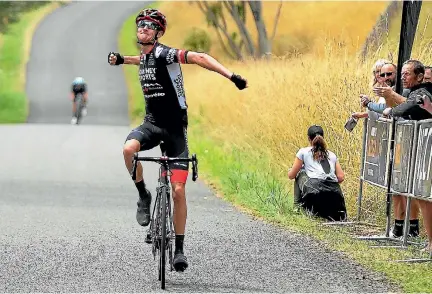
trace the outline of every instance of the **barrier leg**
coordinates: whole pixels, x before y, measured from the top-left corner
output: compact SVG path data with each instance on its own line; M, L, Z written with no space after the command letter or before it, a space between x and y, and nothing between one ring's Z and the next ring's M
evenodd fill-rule
M400 245L373 245L369 247L378 248L388 247L393 248L406 249L408 248L408 244L413 245L420 245L422 244L412 241L408 241L409 223L410 210L411 202L411 197L407 197L407 207L404 221L403 236L402 238L398 238L390 237L389 230L390 232L390 217L387 218L386 233L384 236L362 236L357 238L361 240L382 241L389 241L399 243L403 243ZM391 198L390 203L391 205Z
M407 240L409 232L410 223L409 223L411 207L411 201L412 201L411 197L405 197L407 198L406 211L404 222L403 233L403 244L402 246L406 247L407 245Z
M365 145L366 147L367 131L367 127L368 119L364 119L363 128L362 148L361 163L360 179L359 184L359 192L357 200L357 213L356 220L354 221L346 221L330 222L326 222L322 224L325 225L353 225L357 224L369 226L376 226L376 225L365 222L361 222L361 210L362 206L363 188L364 183L363 178L364 162L366 150Z

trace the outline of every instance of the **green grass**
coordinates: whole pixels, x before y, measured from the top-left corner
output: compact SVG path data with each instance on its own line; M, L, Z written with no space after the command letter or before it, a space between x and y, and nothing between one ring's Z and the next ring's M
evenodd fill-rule
M189 137L190 151L198 154L200 176L208 185L214 189L216 194L233 204L240 209L263 220L293 231L308 235L320 241L323 247L339 251L373 271L381 272L395 285L393 290L408 292L432 292L432 280L430 276L432 269L432 263L395 263L394 260L411 258L419 254L412 250L400 250L388 248L369 248L368 243L354 239L350 233L354 232L345 227L339 228L322 226L321 221L294 211L292 205L292 196L287 193L286 185L292 185L292 182L274 172L264 155L252 150L239 149L228 143L212 140L206 131L202 128L198 117L190 117L190 124ZM131 120L134 125L141 119L144 112L144 102L137 76L137 68L130 66L124 67L129 93L129 111ZM135 54L137 50L134 37L135 29L133 23L135 15L126 20L119 37L121 54Z
M144 106L142 92L138 78L138 67L130 65L131 66L123 66L124 73L125 73L128 90L129 117L136 119L143 117L144 113ZM135 55L139 54L139 50L137 46L135 34L136 30L134 21L136 15L134 14L129 17L125 22L122 27L119 40L119 50L122 55Z
M26 98L25 94L18 84L21 67L22 56L23 51L22 46L22 38L27 25L26 21L21 21L12 25L11 25L8 33L3 36L3 45L0 51L0 122L7 123L22 122L26 120L27 115Z
M23 14L20 21L10 25L7 33L1 36L2 42L0 46L0 123L22 123L26 121L28 114L28 110L27 97L25 91L25 66L28 58L32 34L37 23L47 14L60 4L47 2L47 4L33 11Z

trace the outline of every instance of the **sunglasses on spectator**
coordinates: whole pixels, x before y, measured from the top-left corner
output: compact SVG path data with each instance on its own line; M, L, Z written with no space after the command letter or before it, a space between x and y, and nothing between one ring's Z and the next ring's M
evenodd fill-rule
M380 77L385 77L385 76L389 77L389 76L393 75L393 72L385 72L387 73L382 73L381 72Z

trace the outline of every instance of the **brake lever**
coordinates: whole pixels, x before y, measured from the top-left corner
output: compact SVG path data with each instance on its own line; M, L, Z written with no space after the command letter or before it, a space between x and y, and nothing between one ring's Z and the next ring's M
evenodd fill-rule
M134 155L133 167L132 172L132 180L136 181L134 180L136 180L136 176L137 162L137 156L138 156L136 152Z
M195 181L197 180L198 176L198 160L195 153L194 155L193 153L192 158L192 165L193 171L192 180Z

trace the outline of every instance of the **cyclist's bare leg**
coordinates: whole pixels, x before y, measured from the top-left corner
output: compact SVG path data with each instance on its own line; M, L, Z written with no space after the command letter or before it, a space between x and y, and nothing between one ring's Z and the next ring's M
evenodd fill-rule
M76 110L76 103L74 100L72 103L72 110L73 116L75 116Z
M184 271L188 267L188 263L183 251L183 247L185 228L187 216L187 207L185 193L185 184L181 182L172 182L172 192L174 205L173 210L173 219L175 234L175 251L174 256L173 265L176 271Z
M142 165L138 161L136 174L135 185L139 193L139 199L137 203L137 211L136 218L138 223L142 226L147 226L150 222L150 212L151 196L150 192L146 189L145 184L143 178L143 170ZM133 157L135 153L140 151L141 146L139 141L135 139L130 139L124 144L123 151L124 158L126 166L130 175L132 174L133 166Z
M127 141L124 145L123 150L124 159L126 167L129 172L129 174L132 174L133 166L133 157L136 152L139 152L140 148L140 143L138 140L132 139ZM138 162L137 165L136 178L135 183L139 182L143 180L143 170L142 166L140 162Z
M185 194L185 183L175 182L172 185L172 192L174 205L173 210L173 218L174 228L177 235L184 235L187 216L187 206Z

